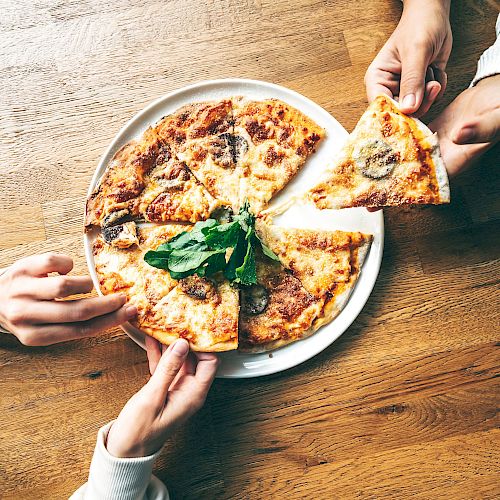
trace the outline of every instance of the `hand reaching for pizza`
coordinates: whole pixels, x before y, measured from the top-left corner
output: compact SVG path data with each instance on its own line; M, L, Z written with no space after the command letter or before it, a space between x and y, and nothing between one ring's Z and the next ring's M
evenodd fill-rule
M154 454L162 447L165 441L178 427L203 406L217 369L218 361L216 355L207 353L189 353L189 345L186 340L180 339L166 349L155 367L154 373L148 383L128 401L113 424L108 435L106 447L111 454L117 457L142 457Z
M53 253L46 253L25 258L18 261L0 275L0 325L12 333L25 345L40 346L90 336L104 330L121 324L133 318L137 312L135 307L125 305L126 297L118 294L102 297L85 298L76 300L57 300L74 295L88 293L93 289L92 278L85 276L67 276L73 267L73 262L70 257ZM59 274L49 276L50 272Z
M471 164L474 160L500 140L500 74L480 80L477 85L462 92L429 126L434 131L438 133L441 153L449 175L452 176L458 174Z
M452 35L449 19L450 0L405 0L403 14L397 27L368 68L365 77L365 82L368 99L372 101L378 94L386 94L393 98L398 96L402 111L417 116L425 114L436 99L441 96L445 89L447 81L445 69L452 47Z

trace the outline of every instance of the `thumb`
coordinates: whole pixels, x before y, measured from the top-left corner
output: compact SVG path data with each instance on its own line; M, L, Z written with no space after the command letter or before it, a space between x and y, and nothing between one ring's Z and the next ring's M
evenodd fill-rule
M456 128L453 132L451 137L454 143L459 144L464 144L496 142L500 139L500 109L482 115L479 119L472 120Z
M402 112L409 114L413 113L419 109L423 99L425 91L425 80L428 63L428 54L426 49L419 50L406 54L402 61L402 70L399 96L400 108Z
M189 352L189 343L184 339L179 339L165 351L159 361L155 371L146 386L150 390L159 396L165 398L170 386L184 363Z

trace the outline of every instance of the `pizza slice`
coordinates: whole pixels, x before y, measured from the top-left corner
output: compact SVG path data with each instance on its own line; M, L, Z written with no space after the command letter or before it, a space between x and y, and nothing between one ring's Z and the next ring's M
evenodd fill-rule
M325 136L325 131L312 120L298 110L280 100L272 99L261 101L253 101L241 97L232 99L233 107L234 133L235 155L240 174L239 205L248 200L254 213L258 213L265 208L273 196L286 186L314 151L318 143Z
M346 283L350 281L353 274L357 273L363 262L369 250L372 240L372 236L357 232L332 231L304 229L286 228L277 226L264 219L257 219L256 228L259 238L276 254L283 266L290 270L295 277L299 279L305 288L316 297L324 298L340 283Z
M371 245L372 237L358 232L326 231L281 228L261 220L256 225L257 233L262 240L279 258L280 264L259 253L257 265L258 285L241 289L240 335L239 349L254 352L260 352L278 348L311 335L322 326L332 321L343 309L358 279L361 267Z
M127 249L118 249L105 242L102 235L95 240L93 247L94 261L102 294L124 293L131 304L138 308L138 316L131 324L167 345L180 338L188 339L192 350L205 352L237 349L238 342L238 324L239 302L238 291L220 276L216 275L210 279L192 276L179 280L174 280L167 271L149 266L144 260L144 255L148 250L156 248L186 229L186 225L162 225L138 228L138 243Z
M172 145L178 159L185 162L190 170L209 192L215 198L223 204L232 207L235 211L239 207L238 203L239 189L239 172L237 168L237 155L240 145L234 138L233 128L232 104L230 99L224 99L219 101L199 102L184 106L171 115L165 117L157 124L156 129L161 138Z
M86 227L95 226L110 228L130 218L156 222L172 221L179 222L194 222L208 218L219 204L193 175L184 163L175 158L171 145L161 139L153 128L148 128L140 139L131 141L125 145L114 155L98 185L88 199L86 213ZM126 246L123 240L114 237L117 246ZM116 236L117 232L116 228L106 232Z
M250 352L264 352L278 348L305 337L315 332L314 321L321 315L322 301L316 298L305 289L299 280L290 273L280 264L270 259L260 252L257 252L256 263L258 284L241 288L240 295L239 350Z
M396 102L386 96L380 95L370 104L346 142L333 166L327 169L322 179L306 196L310 200L320 209L334 209L352 207L377 207L407 204L441 204L450 202L450 194L446 169L440 154L437 135L432 133L423 123L402 113L399 109Z

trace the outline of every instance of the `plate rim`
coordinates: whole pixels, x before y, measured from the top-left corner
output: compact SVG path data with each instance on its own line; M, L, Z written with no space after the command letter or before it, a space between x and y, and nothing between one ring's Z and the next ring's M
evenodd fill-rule
M325 109L311 99L291 89L274 83L261 80L244 78L224 78L203 80L178 88L155 99L132 116L117 132L108 146L101 155L91 179L86 196L83 215L85 220L87 200L104 172L103 168L111 155L121 146L127 131L142 120L147 115L156 107L184 93L201 89L205 87L224 85L247 85L268 88L293 95L298 100L305 101L320 112L325 113L338 124L347 136L348 134L344 127ZM307 361L314 357L331 345L350 327L362 311L372 292L380 272L385 240L385 228L383 210L377 212L380 230L379 241L380 250L374 263L377 269L371 282L363 290L362 296L358 298L357 305L351 313L351 317L340 331L326 342L315 344L309 347L306 356L298 360L292 359L289 363L272 365L258 371L247 369L241 373L217 373L216 377L229 379L252 378L270 375L286 371ZM83 237L84 250L87 266L98 295L102 295L94 265L89 233L84 232ZM127 322L119 327L137 344L145 350L144 340L137 338L136 328ZM338 320L343 314L351 301L350 296L346 305L333 321ZM373 252L373 243L369 251Z

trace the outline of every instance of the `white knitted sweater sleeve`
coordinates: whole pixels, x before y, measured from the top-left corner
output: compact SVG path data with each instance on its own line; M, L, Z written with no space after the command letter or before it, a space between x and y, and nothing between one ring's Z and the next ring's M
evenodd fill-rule
M134 458L118 458L111 455L107 450L105 445L108 433L113 422L110 422L98 431L97 441L89 472L88 482L81 487L71 496L69 500L169 500L169 493L165 486L159 479L152 475L152 469L154 461L160 452L146 457Z
M479 59L476 75L472 81L471 86L477 84L480 80L493 75L500 74L500 13L497 18L496 27L496 42L484 52Z

